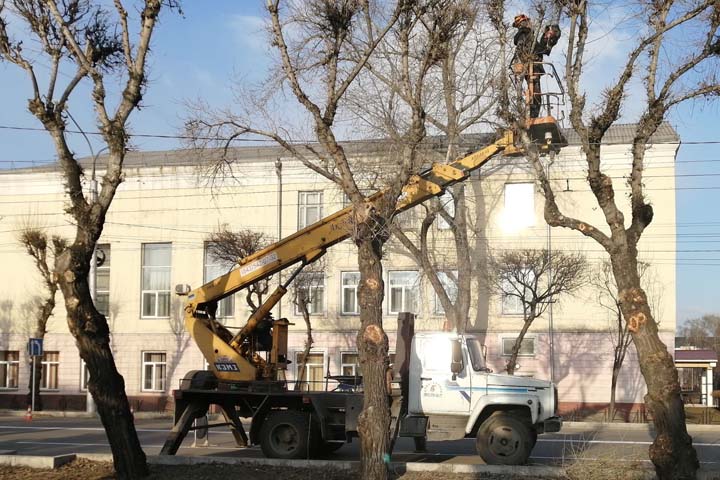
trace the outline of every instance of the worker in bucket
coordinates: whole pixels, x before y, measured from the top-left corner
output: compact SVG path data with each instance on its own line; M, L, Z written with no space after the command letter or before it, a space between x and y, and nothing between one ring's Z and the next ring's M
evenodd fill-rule
M545 72L542 64L544 56L549 55L552 49L556 45L561 33L558 25L550 25L546 26L541 37L535 42L531 20L527 15L521 14L514 18L513 27L517 28L517 32L514 37L514 42L516 49L513 59L513 70L515 74L524 75L528 90L528 102L530 106L530 118L538 118L542 102L542 94L540 78Z

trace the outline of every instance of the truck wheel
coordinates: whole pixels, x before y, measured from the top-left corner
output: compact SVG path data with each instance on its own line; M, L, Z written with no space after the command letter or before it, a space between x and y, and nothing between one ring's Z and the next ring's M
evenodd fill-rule
M301 412L290 410L272 412L263 423L260 432L260 444L264 455L269 458L290 459L305 459L309 457L310 447L316 440L309 437L309 415Z
M529 458L533 445L532 427L525 421L513 415L499 411L486 419L480 427L477 434L476 447L479 454L488 465L517 465L524 464Z

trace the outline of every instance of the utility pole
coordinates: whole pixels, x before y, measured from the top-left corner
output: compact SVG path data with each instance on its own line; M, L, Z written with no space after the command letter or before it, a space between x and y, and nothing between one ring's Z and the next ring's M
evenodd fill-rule
M548 308L549 330L549 365L550 381L554 383L555 376L554 367L554 336L553 313L553 307L554 301L551 301ZM547 223L547 240L548 262L548 276L552 282L552 227ZM554 162L555 152L551 150L546 168L546 173L547 181L550 182L550 168L553 162Z
M280 158L277 158L275 164L275 170L277 177L277 240L279 241L282 237L282 203L283 197L282 174L282 162ZM277 303L277 313L276 318L278 319L282 317L282 301ZM282 273L281 271L277 273L278 277L278 285L283 286Z

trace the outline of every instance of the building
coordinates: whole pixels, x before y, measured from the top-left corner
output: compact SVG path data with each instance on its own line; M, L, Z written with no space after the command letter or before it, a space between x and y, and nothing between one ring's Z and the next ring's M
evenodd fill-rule
M211 181L203 164L217 152L180 151L129 153L125 165L126 177L109 212L99 248L102 263L97 270L97 305L108 315L116 361L135 410L165 408L169 391L176 387L186 371L205 367L201 354L182 328L181 299L172 294L176 284L200 285L225 269L207 251L206 236L220 226L264 232L270 239L285 236L343 207L344 197L337 187L272 146L233 148L233 171ZM24 408L29 369L25 349L31 326L33 300L41 285L31 260L18 245L17 232L29 223L43 227L49 232L69 236L73 230L63 210L63 186L56 165L0 172L0 261L4 267L0 309L0 407ZM609 398L612 346L608 312L599 305L595 289L587 288L572 297L560 298L550 313L536 320L523 344L517 374L550 379L558 381L562 409L603 408ZM493 249L531 247L584 252L594 265L606 257L598 245L574 232L548 228L543 219L543 200L523 159L495 159L468 182L474 261L480 262ZM327 252L324 271L313 273L311 313L315 343L307 362L306 380L322 386L327 372L351 374L358 368L355 341L359 311L355 297L358 280L355 246L345 241ZM670 126L664 125L655 135L645 163L645 183L656 214L641 243L642 258L652 266L656 314L664 341L673 352L675 325L675 222L674 161L680 138ZM384 324L393 346L397 312L415 311L418 329L441 329L444 315L419 267L398 244L389 245L384 265L386 292ZM46 337L42 385L47 408L84 408L86 374L65 321L60 297ZM477 277L473 289L473 304L467 330L483 336L491 368L502 371L521 324L521 311L515 303L486 293ZM587 185L577 136L569 132L570 145L561 152L549 168L562 208L602 227L604 223ZM629 171L632 126L616 126L609 132L603 152L603 167L613 179L619 199L627 189L623 176ZM621 374L617 400L630 408L643 402L644 385L632 351ZM288 295L279 312L295 324L291 329L290 346L293 357L288 376L293 379L305 338L303 321ZM432 232L432 244L445 269L451 272L454 261L449 231L438 221ZM226 325L241 327L249 312L240 293L220 308ZM356 142L346 148L359 161L383 161L378 142ZM403 229L417 228L417 215L403 214ZM482 138L466 137L467 149L482 145ZM279 176L276 168L278 158L283 166ZM102 156L97 167L102 172Z

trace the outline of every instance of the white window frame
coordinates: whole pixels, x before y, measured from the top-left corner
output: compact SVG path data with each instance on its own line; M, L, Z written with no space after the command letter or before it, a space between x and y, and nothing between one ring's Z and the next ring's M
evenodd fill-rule
M5 377L4 381L5 385L9 385L11 377L11 371L14 370L15 374L14 382L16 386L12 387L8 386L0 387L0 390L5 391L14 391L19 389L19 374L20 356L19 351L15 350L3 350L2 353L4 353L6 358L3 360L0 360L0 364L5 364ZM15 354L16 360L12 360L6 359L11 354Z
M526 228L535 226L537 221L535 213L535 182L511 182L504 185L504 210L503 212L505 223L509 231L517 231ZM529 192L523 192L523 189L531 189L530 196L520 198L515 196L522 194L526 194Z
M459 288L456 282L454 284L448 272L455 276L456 281L458 276L458 270L449 270L447 271L441 271L437 272L438 277L445 291L448 295L452 303L456 303ZM434 304L433 315L442 316L446 313L440 301L440 297L432 286L434 297ZM451 294L451 291L447 291L450 289L454 289L454 294Z
M341 274L341 280L340 284L341 288L341 295L340 299L341 309L341 315L359 315L359 295L360 271L342 271ZM355 293L355 307L354 311L346 310L345 299L345 294L346 290L353 290ZM358 276L358 280L357 284L353 285L345 285L344 279L346 275L350 275L351 274L355 274Z
M141 244L141 300L140 310L141 318L146 319L157 319L170 318L171 314L172 306L171 290L158 290L144 289L144 273L146 268L151 269L158 269L163 268L167 269L167 274L169 278L168 283L170 286L172 277L172 242L150 242ZM149 245L167 245L170 251L170 265L165 266L163 265L145 265L145 247ZM159 304L160 293L168 293L168 315L161 316L157 315ZM149 293L154 293L154 315L144 315L145 297Z
M60 362L60 351L45 351L43 357L41 357L41 368L40 391L58 391L60 386L59 370ZM50 366L56 365L55 373L56 371L57 378L55 379L56 387L52 388L47 388L50 372ZM46 360L48 354L57 354L57 360ZM43 385L47 385L44 388Z
M510 357L512 352L511 351L512 346L517 338L517 335L501 335L500 338L500 351L502 357ZM521 351L523 345L527 342L531 342L532 346L533 354L528 354L518 353L518 358L532 358L536 357L537 347L537 339L535 335L526 335L523 339L521 346ZM509 340L509 347L510 351L506 352L505 349L505 342Z
M360 376L358 372L359 368L359 352L355 351L340 351L340 374L345 376L344 369L348 367L352 368L352 372L351 376ZM349 363L345 362L343 356L345 355L353 355L357 356L357 363Z
M94 294L95 306L98 307L97 300L99 295L107 296L107 311L103 312L99 308L98 311L107 317L110 315L110 279L111 269L112 253L111 244L107 243L108 244L98 244L95 251L102 250L107 253L102 266L96 266L95 273L95 279L94 284L95 290ZM108 284L107 289L98 288L98 274L102 273L107 271L108 279Z
M310 190L306 191L298 191L298 231L318 221L323 218L323 203L324 199L322 190ZM318 208L318 216L316 220L312 221L308 221L308 208ZM317 203L308 203L308 196L317 194L319 199Z
M301 362L298 361L298 355L301 355L305 352L302 350L298 350L293 353L292 359L295 363L295 382L305 383L308 387L308 391L313 391L310 387L310 377L308 376L310 372L310 368L306 368L311 365L317 366L321 364L314 363L306 364L305 375L304 379L297 378L300 372ZM328 354L326 350L321 350L311 349L308 355L318 355L322 354L323 358L322 363L322 379L325 380L326 373L328 369ZM320 390L324 390L324 384L323 384Z
M318 276L322 275L322 283L314 283L308 286L298 287L304 289L309 289L308 296L312 299L318 289L322 291L322 310L318 312L314 311L313 306L314 301L311 300L308 304L308 313L311 315L324 315L326 311L326 280L327 278L324 272L304 272L299 274L298 278L305 276ZM301 316L302 314L297 304L294 304L294 314L297 316Z
M519 316L523 317L525 313L524 310L525 306L523 301L516 295L510 295L503 293L501 295L501 313L505 316ZM526 274L529 278L532 271L530 268L525 268ZM504 279L502 284L512 284L513 282L509 279ZM508 290L512 287L509 286L507 287L503 287L503 291ZM516 305L510 305L511 302ZM522 287L524 285L518 285Z
M217 319L226 318L235 318L235 296L234 294L222 299L218 303L216 317ZM205 283L209 282L215 278L209 278L208 272L208 268L223 267L218 263L207 263L210 256L209 246L210 246L211 242L204 242L203 269L203 277ZM226 273L232 270L232 267L227 269Z
M404 311L409 311L407 303L407 291L411 288L415 289L415 304L413 310L418 308L420 290L419 286L420 280L418 270L392 270L388 272L387 288L388 304L388 315L395 315ZM414 273L416 276L415 282L411 285L401 285L391 286L391 276L398 273ZM398 288L402 288L402 309L397 311L393 310L392 299L392 290ZM417 314L418 312L412 312Z
M440 205L441 209L448 213L450 217L455 218L455 207L454 198L449 191L445 191L439 198ZM443 217L439 212L436 225L439 230L446 230L450 229L450 225Z
M80 391L87 392L87 382L89 379L89 372L85 362L81 357L80 362Z
M167 352L163 351L151 350L149 351L141 351L141 391L151 393L164 393L167 389L167 381L168 383L167 374ZM155 383L158 367L162 365L164 366L164 375L162 381L162 389L150 388L146 388L146 365L152 365L152 385L155 385ZM146 361L145 355L149 355L156 354L160 354L164 355L164 361Z

